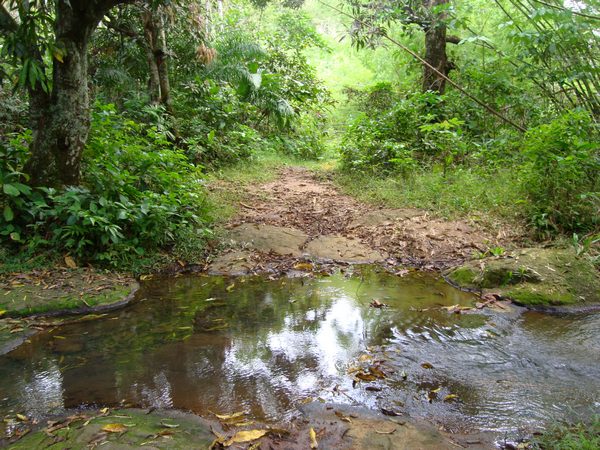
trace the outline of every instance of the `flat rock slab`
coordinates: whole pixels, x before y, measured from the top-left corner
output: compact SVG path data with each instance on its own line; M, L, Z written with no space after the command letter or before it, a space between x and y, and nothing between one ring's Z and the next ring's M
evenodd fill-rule
M97 414L93 415L83 414L68 427L61 428L47 434L40 430L30 433L12 446L13 449L43 449L52 447L65 449L70 448L76 449L97 448L117 450L123 450L143 448L148 449L207 449L215 438L211 430L212 423L197 416L173 410L156 410L149 414L145 411L137 409L112 410L108 415ZM110 428L116 431L105 431Z
M424 215L426 213L421 210L408 208L410 209L383 209L367 212L354 220L349 224L348 228L367 227L373 227L390 224L396 221L401 221Z
M281 255L290 255L296 257L300 257L303 253L301 248L309 237L299 229L262 224L253 224L247 223L238 226L232 229L229 234L229 238L236 243L264 253L272 252Z
M383 261L384 257L378 252L362 244L357 240L353 240L340 236L321 236L308 243L304 251L310 256L319 259L327 259L337 261L357 263L370 263Z
M477 435L477 439L473 439L474 444L468 444L469 437L453 435L452 439L431 425L424 422L418 422L407 417L395 417L391 420L377 411L364 408L337 404L320 404L312 403L300 408L305 418L315 430L325 430L319 443L319 448L358 450L368 449L373 450L454 450L458 448L467 448L472 450L495 449L491 435ZM308 432L301 433L298 440L305 445L290 446L291 449L302 448L309 448L307 436Z
M217 256L213 262L208 266L208 273L211 275L225 275L236 276L245 275L251 272L256 265L253 259L253 253L245 250L234 250L234 251Z

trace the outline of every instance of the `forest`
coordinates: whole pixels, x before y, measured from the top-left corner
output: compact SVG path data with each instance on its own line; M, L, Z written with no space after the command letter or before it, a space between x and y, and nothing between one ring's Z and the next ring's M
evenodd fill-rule
M600 289L600 2L591 0L0 0L0 379L0 413L7 428L0 431L0 447L39 448L138 447L149 442L161 448L399 448L406 438L417 448L594 449L600 447L599 371ZM165 411L158 422L134 408ZM358 405L377 412L381 417L347 409ZM88 379L98 387L87 392L80 382ZM52 383L34 381L52 371ZM333 408L338 425L327 425ZM47 386L61 384L60 396ZM360 330L347 322L356 315ZM501 374L487 364L496 360ZM195 417L172 415L185 410ZM324 367L331 357L336 369ZM244 370L258 371L247 379Z

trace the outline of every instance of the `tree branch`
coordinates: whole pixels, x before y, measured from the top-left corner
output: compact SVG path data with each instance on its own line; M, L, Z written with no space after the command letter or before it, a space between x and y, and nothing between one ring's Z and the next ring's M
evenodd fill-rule
M460 43L462 39L460 37L453 35L447 35L445 40L446 40L447 43L458 44Z

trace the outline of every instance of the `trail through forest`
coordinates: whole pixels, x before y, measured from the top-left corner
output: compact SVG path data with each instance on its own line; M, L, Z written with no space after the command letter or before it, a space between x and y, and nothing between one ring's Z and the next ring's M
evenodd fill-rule
M380 208L362 203L340 192L325 173L313 172L301 167L284 167L273 182L242 187L221 181L212 186L213 190L244 190L244 200L239 202L240 212L226 224L230 248L211 264L210 272L231 274L284 270L299 258L338 263L361 263L384 262L390 265L406 265L427 268L443 268L470 258L476 252L485 252L488 248L508 239L508 233L504 231L494 234L473 221L461 220L450 221L434 217L426 210Z

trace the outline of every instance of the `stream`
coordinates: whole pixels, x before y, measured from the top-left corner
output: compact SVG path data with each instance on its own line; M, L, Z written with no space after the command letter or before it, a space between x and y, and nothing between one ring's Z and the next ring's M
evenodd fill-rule
M177 408L205 415L246 411L259 421L284 424L298 414L298 406L312 399L363 405L428 419L452 431L487 430L499 435L534 430L558 420L583 418L600 413L600 314L554 315L524 310L515 306L451 313L443 306L473 306L475 296L456 290L435 275L416 272L400 277L373 267L363 266L327 276L269 279L258 277L234 278L210 276L185 276L144 281L135 304L95 321L63 326L36 336L0 359L0 415L20 413L40 419L79 406L119 405ZM374 366L385 376L356 382L356 372ZM374 299L388 306L370 307Z

